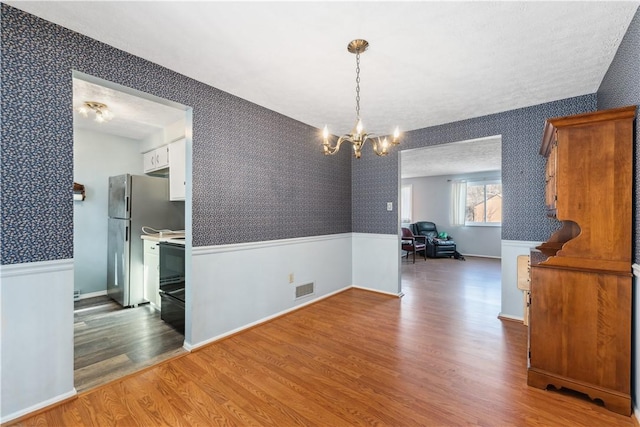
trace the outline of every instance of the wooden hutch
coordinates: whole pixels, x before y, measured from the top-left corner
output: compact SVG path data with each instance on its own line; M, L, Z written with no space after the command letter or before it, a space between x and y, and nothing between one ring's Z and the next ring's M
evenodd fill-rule
M544 243L531 252L531 273L529 319L529 354L528 385L544 389L551 385L557 388L563 387L587 394L592 399L600 399L608 409L626 415L631 414L631 372L632 242L633 133L636 106L627 107L547 120L540 152L546 159L546 205L548 215L560 221L561 227Z

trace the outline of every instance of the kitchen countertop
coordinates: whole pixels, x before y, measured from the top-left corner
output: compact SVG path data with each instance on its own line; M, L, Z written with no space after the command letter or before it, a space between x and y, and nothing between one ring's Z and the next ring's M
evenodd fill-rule
M169 232L165 233L144 234L140 236L144 240L148 240L158 242L168 242L180 244L185 244L185 236L184 232Z

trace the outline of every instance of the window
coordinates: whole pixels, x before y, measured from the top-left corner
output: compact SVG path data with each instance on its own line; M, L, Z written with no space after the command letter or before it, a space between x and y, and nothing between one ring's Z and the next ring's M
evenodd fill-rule
M502 186L501 181L467 182L466 193L466 198L465 225L501 225L502 215Z
M400 211L401 217L401 223L412 223L412 185L408 184L409 185L401 185L401 207Z

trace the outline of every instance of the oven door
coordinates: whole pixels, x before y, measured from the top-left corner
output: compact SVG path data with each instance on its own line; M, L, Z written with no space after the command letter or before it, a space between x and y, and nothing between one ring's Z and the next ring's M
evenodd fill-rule
M166 286L182 283L184 289L185 277L185 249L184 245L167 242L159 242L159 286L161 290Z
M185 254L184 245L168 242L160 242L159 247L159 253L160 257L159 266L159 293L161 300L161 304L160 313L161 319L183 334L185 326Z

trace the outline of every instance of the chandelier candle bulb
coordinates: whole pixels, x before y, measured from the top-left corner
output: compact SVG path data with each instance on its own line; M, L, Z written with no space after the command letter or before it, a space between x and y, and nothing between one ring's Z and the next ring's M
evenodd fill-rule
M323 131L323 151L325 155L333 155L337 153L340 147L343 142L348 142L352 144L355 158L360 158L362 146L368 141L372 141L374 153L379 156L386 156L388 152L389 143L386 137L381 141L381 137L365 131L360 116L360 54L368 49L369 44L366 40L360 39L356 39L349 43L347 49L351 53L356 54L356 125L350 134L341 135L333 146L330 142L328 130L326 124ZM398 145L400 135L398 126L396 128L390 145Z

